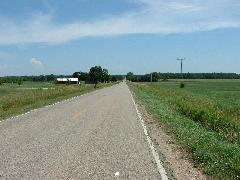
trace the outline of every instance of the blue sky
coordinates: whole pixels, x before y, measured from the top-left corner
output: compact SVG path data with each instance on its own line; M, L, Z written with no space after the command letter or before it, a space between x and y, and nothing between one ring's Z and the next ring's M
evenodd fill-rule
M76 71L88 71L91 66L100 65L108 69L113 74L124 74L130 71L139 74L155 71L160 72L179 72L179 64L176 60L177 57L187 57L184 66L184 72L233 72L240 73L240 61L239 57L240 47L240 1L236 0L123 0L34 0L1 0L0 5L0 76L13 75L64 74L71 74Z

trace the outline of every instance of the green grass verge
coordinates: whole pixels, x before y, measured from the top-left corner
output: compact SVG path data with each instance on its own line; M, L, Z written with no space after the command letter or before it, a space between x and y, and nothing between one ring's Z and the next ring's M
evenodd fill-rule
M26 112L32 109L38 108L47 105L52 104L59 101L79 95L92 91L96 90L93 85L72 85L68 86L64 85L57 85L50 83L38 83L28 82L20 86L13 84L6 84L0 87L0 120L2 120L15 115ZM97 89L113 85L111 82L107 84L99 84Z
M234 132L234 128L238 128L237 122L231 120L228 124L221 124L222 121L228 121L222 118L221 121L212 122L215 116L217 120L217 114L213 113L209 119L204 116L204 118L198 115L194 116L187 114L185 110L192 113L198 113L197 109L199 109L202 113L203 109L199 108L203 106L206 110L214 104L214 107L220 104L216 101L214 101L209 104L210 100L204 94L198 93L195 94L193 90L191 90L192 94L190 96L186 95L186 90L178 90L177 88L167 87L172 85L170 84L161 85L157 83L153 84L148 83L142 84L130 83L129 85L131 89L141 102L145 104L150 113L152 113L159 121L163 125L171 132L172 136L178 140L182 146L188 150L192 156L194 164L199 167L207 174L217 179L240 179L240 150L239 141L231 136L225 131L218 130L218 129L225 128ZM186 110L181 109L181 104ZM222 128L214 128L219 125ZM190 108L194 107L192 111L188 109ZM214 111L217 109L212 109L210 110ZM193 102L197 99L196 103ZM234 127L233 130L230 128ZM211 125L211 123L215 124Z

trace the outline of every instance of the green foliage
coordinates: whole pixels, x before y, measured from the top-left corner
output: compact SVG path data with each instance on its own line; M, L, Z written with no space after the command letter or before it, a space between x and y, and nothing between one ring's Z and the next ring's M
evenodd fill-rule
M17 83L18 79L21 78L23 82L24 81L41 82L51 82L55 80L57 78L62 78L64 77L69 78L72 76L68 75L56 75L50 74L52 75L48 75L32 76L8 76L2 77L3 82L6 83Z
M68 78L72 77L72 75L57 75L49 74L51 75L30 76L10 76L2 77L3 82L6 83L17 83L18 79L21 78L23 82L24 81L45 82L51 82L55 80L57 78L61 78L65 77ZM230 73L183 73L183 78L186 79L240 79L240 74ZM180 73L160 73L154 72L153 75L153 82L156 82L160 80L167 79L182 79L182 77ZM150 82L150 74L142 75L135 75L131 72L127 75L126 79L135 82ZM77 72L73 73L73 77L79 78L82 81L86 81L86 82L90 81L89 73L85 72ZM113 80L123 80L124 77L125 79L125 75L114 75L112 76ZM111 75L110 78L111 80Z
M102 80L105 82L109 82L110 76L109 78L108 70L107 69L103 69L102 72Z
M114 82L116 81L123 80L124 78L124 76L122 75L110 75L108 74L108 70L106 69L101 70L104 72L102 72L103 74L103 79L102 77L101 81L109 82L110 81ZM80 81L89 82L90 80L90 78L89 73L85 72L74 72L73 75L74 78L78 78Z
M240 133L240 81L229 81L224 80L220 81L211 81L189 82L187 87L183 89L179 89L179 84L171 82L150 84L131 84L131 87L139 98L146 104L148 108L159 120L165 126L172 132L173 136L179 140L191 153L195 164L203 169L208 174L216 178L225 179L238 179L240 176Z
M135 75L132 73L128 73L127 78L127 80L134 82L150 82L151 80L151 74L152 74L152 78L153 82L156 82L160 80L173 79L212 79L240 79L240 74L230 73L182 73L184 74L178 73L164 73L152 72L154 73L149 74L141 75Z
M100 66L96 66L91 68L89 73L90 81L96 84L99 82L107 82L109 81L109 77L108 70L106 69L102 69L102 67Z
M101 67L102 66L96 66L91 68L89 73L90 79L90 81L94 82L96 84L102 80L103 71Z
M46 81L49 81L47 82L52 81L53 81L57 78L54 77L56 76L52 74L50 75L46 75L44 79L46 79Z
M85 72L74 72L73 75L74 78L78 78L80 80L78 81L83 81L88 82L90 80L89 73Z
M126 77L123 75L110 75L109 79L110 79L111 82L121 81Z
M128 72L126 76L126 79L129 81L134 81L136 76L131 72Z
M21 78L19 79L18 79L17 83L19 86L22 85L23 82Z
M180 88L185 88L185 85L182 81L180 84Z

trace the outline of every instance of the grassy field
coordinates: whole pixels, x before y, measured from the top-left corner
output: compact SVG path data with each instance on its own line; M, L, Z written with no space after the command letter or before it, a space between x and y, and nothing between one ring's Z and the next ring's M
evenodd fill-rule
M129 83L130 87L136 96L159 121L174 138L179 141L181 145L189 151L196 166L200 167L207 174L218 179L240 179L240 80L195 80L185 82L186 87L182 89L178 87L180 83L176 81L153 83Z
M6 118L28 111L32 109L40 107L46 105L51 104L58 101L89 92L95 90L93 85L72 85L68 86L64 85L57 85L53 83L45 83L29 82L25 82L20 86L16 84L5 84L0 87L0 121ZM107 84L99 84L97 88L100 88L112 85L111 83Z

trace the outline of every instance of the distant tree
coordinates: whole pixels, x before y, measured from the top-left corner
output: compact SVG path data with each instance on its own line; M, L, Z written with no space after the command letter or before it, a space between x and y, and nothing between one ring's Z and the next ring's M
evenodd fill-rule
M80 72L80 76L79 77L80 81L89 81L89 73L85 72Z
M21 78L19 78L17 82L17 83L19 86L22 85L23 82Z
M115 82L116 81L120 81L124 79L126 77L123 75L109 75L109 80Z
M4 80L0 79L0 86L3 85L3 81Z
M52 74L50 75L46 75L46 79L45 77L46 81L54 81L55 80L55 76Z
M130 81L133 81L134 79L134 74L132 72L128 72L126 76L126 79Z
M107 69L103 69L102 72L103 83L104 82L109 82L110 78L108 72L108 70Z
M158 81L160 78L159 73L155 72L153 72L152 75L152 81L154 82L158 82Z
M40 75L38 79L40 80L38 81L44 82L45 80L45 76L44 75Z
M74 72L73 75L74 78L77 78L81 81L89 81L89 73L85 72Z
M110 76L110 81L116 82L117 81L117 77L115 76Z
M73 78L79 78L80 74L80 72L74 72L73 74Z
M96 88L98 83L102 81L103 77L103 70L101 66L96 66L91 68L89 73L90 81L94 83L95 85L94 87Z

